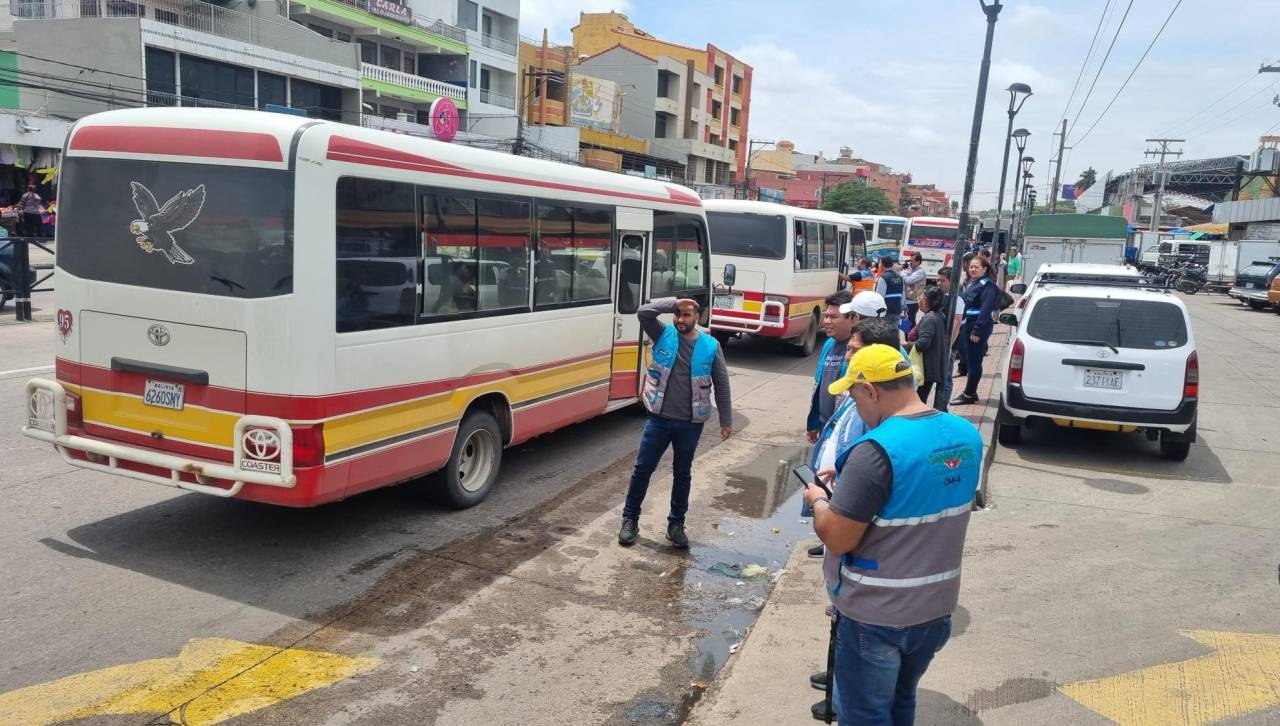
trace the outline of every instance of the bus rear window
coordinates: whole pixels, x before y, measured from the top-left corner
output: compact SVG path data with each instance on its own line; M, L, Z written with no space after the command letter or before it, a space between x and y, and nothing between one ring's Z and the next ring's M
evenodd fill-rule
M293 280L292 175L286 171L210 165L119 159L72 157L63 161L57 243L58 267L75 276L91 280L183 292L245 298L261 298L291 293Z
M884 240L901 241L903 238L904 228L905 224L894 222L882 222L879 223L879 230L878 235L880 239Z
M708 212L707 217L713 254L782 260L786 257L787 236L785 218L779 215L740 214L723 212Z
M955 240L958 235L958 228L954 227L948 227L921 225L915 225L913 224L911 228L911 239L920 239Z

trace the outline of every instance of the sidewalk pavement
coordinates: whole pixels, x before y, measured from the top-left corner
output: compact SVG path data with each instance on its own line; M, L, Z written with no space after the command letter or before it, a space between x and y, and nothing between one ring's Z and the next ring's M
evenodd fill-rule
M696 726L717 726L731 723L788 725L815 724L809 709L825 695L808 685L809 674L825 669L830 622L823 612L829 603L821 570L821 560L809 558L804 547L797 547L741 648L732 657L692 711L686 723ZM951 411L971 421L983 431L985 441L983 483L978 498L986 500L985 480L994 447L994 420L998 398L991 397L1008 335L1004 326L997 326L991 337L977 404L951 407ZM962 723L956 704L926 689L930 677L926 674L918 701L917 724L924 726ZM956 378L958 392L963 386L963 378Z

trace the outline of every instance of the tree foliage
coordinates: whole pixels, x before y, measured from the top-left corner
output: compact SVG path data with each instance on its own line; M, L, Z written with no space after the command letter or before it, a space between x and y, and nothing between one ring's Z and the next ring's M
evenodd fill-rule
M1097 174L1094 168L1090 167L1082 172L1076 184L1077 194L1093 186L1096 182L1097 178Z
M820 209L847 214L891 214L895 212L894 206L882 190L860 182L845 182L827 190L821 203Z

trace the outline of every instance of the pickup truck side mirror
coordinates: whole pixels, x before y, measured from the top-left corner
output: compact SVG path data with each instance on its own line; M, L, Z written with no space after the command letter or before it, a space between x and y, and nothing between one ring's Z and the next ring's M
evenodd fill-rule
M1019 319L1017 315L1013 313L1003 313L999 315L998 321L1002 324L1018 327Z
M1011 293L1021 295L1026 292L1027 286L1025 283L1015 283L1010 285L1009 289Z
M723 284L728 287L732 288L736 282L736 265L732 263L728 263L724 266L723 273Z

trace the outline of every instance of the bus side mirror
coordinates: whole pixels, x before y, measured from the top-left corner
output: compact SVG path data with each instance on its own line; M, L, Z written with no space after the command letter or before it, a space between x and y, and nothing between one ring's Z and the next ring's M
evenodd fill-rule
M1017 315L1013 313L1002 313L998 319L1001 324L1016 326L1020 323Z
M736 265L732 263L728 263L724 265L723 274L723 284L728 287L733 287L736 282Z
M1011 293L1021 295L1026 292L1027 286L1025 283L1015 283L1009 286L1009 290Z

